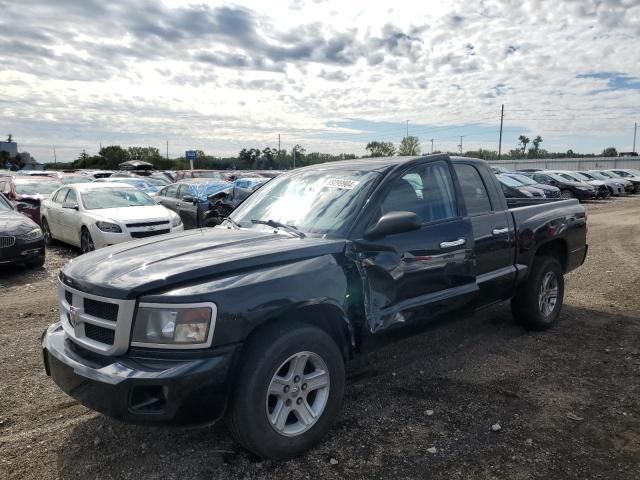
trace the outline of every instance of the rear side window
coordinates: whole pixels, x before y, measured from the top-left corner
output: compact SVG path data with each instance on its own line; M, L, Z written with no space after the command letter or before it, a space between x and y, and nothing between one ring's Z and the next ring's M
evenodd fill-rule
M472 216L490 212L492 211L491 205L486 187L478 171L474 166L466 164L455 164L454 166L460 185L467 209L468 215Z
M381 213L385 214L394 211L409 211L417 214L424 223L428 223L456 217L457 213L453 183L447 165L439 162L417 166L409 170L400 178L394 181L389 191L381 203Z

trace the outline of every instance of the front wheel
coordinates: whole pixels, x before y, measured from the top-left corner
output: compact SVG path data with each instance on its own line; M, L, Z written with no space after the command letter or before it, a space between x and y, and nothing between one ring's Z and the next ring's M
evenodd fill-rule
M574 197L573 193L569 190L564 189L562 190L561 191L561 198L566 199L570 199Z
M52 236L50 228L48 222L46 218L42 218L42 230L45 241L45 242L46 247L49 247L53 245L55 241L53 237Z
M564 292L564 279L562 267L556 259L552 257L539 256L535 259L529 276L525 283L519 286L517 291L511 302L512 313L515 320L527 328L533 330L546 330L557 322L563 302Z
M280 323L266 329L248 341L237 377L234 401L229 417L229 427L236 441L258 456L270 459L288 459L298 456L319 442L329 430L337 417L344 391L345 371L343 356L335 341L321 329L304 324Z
M84 227L81 232L81 250L83 254L95 250L95 246L93 240L89 231Z

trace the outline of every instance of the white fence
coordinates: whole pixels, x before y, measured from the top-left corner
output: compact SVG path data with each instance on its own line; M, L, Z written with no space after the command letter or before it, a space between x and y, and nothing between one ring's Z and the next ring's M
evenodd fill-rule
M640 157L584 157L580 158L548 159L530 159L510 160L490 161L490 165L500 166L512 170L516 170L532 168L555 170L569 170L576 171L580 170L622 168L629 168L640 169Z

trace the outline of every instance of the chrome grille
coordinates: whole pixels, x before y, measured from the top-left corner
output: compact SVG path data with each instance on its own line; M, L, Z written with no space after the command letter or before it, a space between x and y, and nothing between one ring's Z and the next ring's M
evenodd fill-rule
M0 235L0 248L6 248L11 247L15 245L16 237L14 236L4 235Z
M60 319L66 335L74 343L92 352L104 355L119 355L125 353L129 346L131 328L136 300L127 300L113 299L89 294L60 283L59 290L59 299Z

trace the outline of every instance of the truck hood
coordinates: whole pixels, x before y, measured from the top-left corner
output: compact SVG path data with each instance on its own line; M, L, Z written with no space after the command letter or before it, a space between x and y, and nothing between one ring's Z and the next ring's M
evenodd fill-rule
M60 276L62 282L70 286L91 294L115 298L133 298L158 289L192 283L200 280L227 275L240 270L250 270L327 254L336 254L343 251L345 241L307 237L303 239L256 229L244 229L240 230L217 227L160 236L116 245L98 250L71 260L62 270Z

